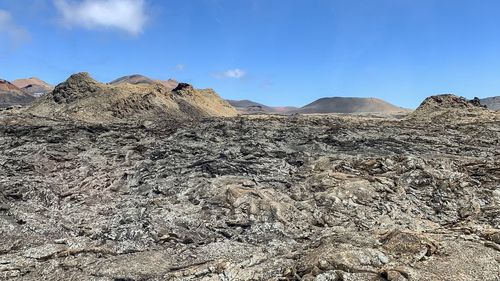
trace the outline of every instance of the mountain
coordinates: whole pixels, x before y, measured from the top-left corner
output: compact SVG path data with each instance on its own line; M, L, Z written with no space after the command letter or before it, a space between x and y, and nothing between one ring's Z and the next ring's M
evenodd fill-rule
M131 84L122 80L112 84L104 84L96 81L87 73L73 74L69 79L55 87L54 91L38 99L28 111L34 115L82 121L92 123L120 122L125 120L164 119L189 119L213 116L225 117L238 115L237 111L210 89L202 90L194 89L190 84L180 83L172 92L162 85L157 83L150 84L146 83ZM140 77L133 77L132 81L142 81Z
M49 92L53 90L53 86L35 77L30 77L32 78L18 79L13 81L12 84L23 90L25 92L33 96L38 97Z
M266 106L266 105L249 100L227 100L229 103L239 111L243 113L285 113L297 110L297 108L293 107L276 107Z
M0 108L3 108L16 105L27 105L31 103L35 98L22 90L16 86L6 80L0 79Z
M474 122L474 120L481 120L500 121L500 112L496 112L488 109L482 104L478 98L474 98L473 100L469 100L463 97L452 94L444 94L440 95L436 95L426 98L417 109L408 116L407 119L422 122L429 122L447 124L452 120L456 123L467 123Z
M319 99L299 109L297 113L376 113L397 112L406 111L406 109L401 108L379 99L373 98L363 98L341 97L330 97Z
M151 85L156 83L155 81L145 76L137 74L134 75L124 76L114 80L109 83L109 84L113 85L126 84L124 83L133 84L149 84Z
M154 80L145 76L137 74L133 75L131 75L122 77L112 81L108 84L114 85L125 84L125 83L132 84L149 84L151 85L156 84L160 84L164 86L166 88L171 91L172 90L178 86L179 82L173 79L163 80Z
M238 110L242 112L247 112L245 113L254 112L275 112L274 108L255 102L248 100L227 100L229 104L230 104Z
M488 109L495 110L500 110L500 96L494 96L496 97L492 97L481 99L480 102L482 105L486 105Z

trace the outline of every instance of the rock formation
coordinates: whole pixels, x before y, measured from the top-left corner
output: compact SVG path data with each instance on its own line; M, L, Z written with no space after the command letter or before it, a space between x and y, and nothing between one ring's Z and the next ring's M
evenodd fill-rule
M32 114L39 116L68 119L94 123L119 122L130 120L146 120L163 118L168 119L187 119L214 116L236 116L237 112L212 90L195 90L192 86L189 90L175 91L170 91L160 84L139 83L135 84L118 82L110 85L100 83L91 78L87 73L80 73L71 76L68 80L56 87L53 92L42 97L33 104L28 110Z
M492 120L499 120L499 114L495 114L488 110L486 106L482 105L478 98L471 100L451 94L445 94L428 97L421 104L414 112L410 114L408 118L421 122L446 122L452 120L455 122L469 122L475 119L479 119L483 121Z

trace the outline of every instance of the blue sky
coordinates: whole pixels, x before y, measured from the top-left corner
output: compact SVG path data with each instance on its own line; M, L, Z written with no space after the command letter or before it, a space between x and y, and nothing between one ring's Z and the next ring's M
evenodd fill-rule
M99 81L108 82L120 76L137 73L159 79L173 78L191 83L200 88L212 87L226 99L250 99L272 105L304 105L320 97L341 96L378 97L404 107L416 107L426 96L451 92L471 98L500 95L500 1L494 0L177 0L0 0L0 78L11 80L18 78L36 76L54 84L63 81L74 72L87 71Z

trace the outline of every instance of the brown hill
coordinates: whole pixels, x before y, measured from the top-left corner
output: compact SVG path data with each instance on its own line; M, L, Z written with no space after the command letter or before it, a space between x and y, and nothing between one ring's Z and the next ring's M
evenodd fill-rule
M35 98L32 96L26 93L11 83L5 80L0 79L0 108L10 107L16 105L27 105L31 103Z
M179 84L179 82L173 79L169 79L167 80L156 80L156 82L161 84L167 88L168 90L172 90L176 88Z
M158 83L153 80L145 76L137 74L133 74L135 75L132 75L121 77L110 82L109 84L113 85L126 84L148 84L152 85Z
M13 81L12 84L13 84L24 91L25 92L36 97L40 96L49 92L53 90L54 88L53 86L35 77L30 77L32 78L18 79Z
M487 109L486 106L482 105L478 98L471 100L451 94L444 94L442 95L437 95L426 98L417 109L408 116L408 119L419 121L439 122L443 122L447 123L452 122L467 122L479 118L482 120L499 120L500 114L496 112Z
M118 122L133 119L139 120L164 118L171 119L188 119L212 116L237 116L236 110L223 100L212 90L198 90L187 84L181 84L171 92L162 85L157 83L150 84L146 83L131 84L127 83L104 84L96 81L86 73L79 73L73 75L65 82L56 86L53 92L42 97L27 110L34 115L67 119L95 123Z
M329 98L322 98L317 100L312 103L305 106L298 110L298 113L388 113L406 111L406 109L401 108L379 99L373 98L364 98L342 97L331 97Z
M121 77L110 82L109 84L113 85L126 84L149 84L151 85L156 84L160 84L162 85L169 90L172 90L178 86L179 82L173 79L163 80L154 80L145 76L137 74L133 75L132 75Z

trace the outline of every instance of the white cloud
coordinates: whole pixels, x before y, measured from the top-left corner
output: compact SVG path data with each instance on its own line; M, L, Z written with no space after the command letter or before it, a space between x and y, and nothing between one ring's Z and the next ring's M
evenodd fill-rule
M237 69L232 69L222 72L214 73L214 77L219 78L217 79L228 78L239 79L244 77L247 74L246 71L236 68Z
M55 6L62 16L61 22L67 26L81 26L88 29L96 29L100 28L117 29L122 30L131 34L136 35L142 31L147 20L146 9L144 0L85 0L76 2L71 0L53 0Z
M178 64L176 65L172 68L172 69L177 72L181 72L185 70L186 69L186 65L184 64Z
M22 27L17 25L14 21L10 13L4 10L0 10L0 37L3 37L7 39L6 41L14 48L23 43L30 40L30 35L28 31ZM2 36L3 33L7 36Z

